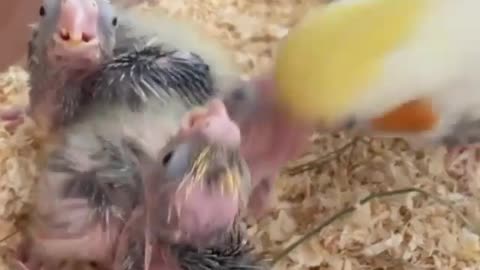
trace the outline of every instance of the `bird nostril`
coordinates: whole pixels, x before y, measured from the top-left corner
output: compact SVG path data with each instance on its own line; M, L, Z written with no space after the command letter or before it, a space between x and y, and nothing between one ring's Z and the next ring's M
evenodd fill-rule
M58 34L61 39L61 40L66 41L66 42L71 40L72 37L68 31L59 31L59 33ZM90 42L93 38L93 36L89 34L85 33L82 33L81 37L81 41L85 43L86 43Z
M70 40L70 36L69 32L65 31L60 31L59 34L60 38L64 41L68 41Z
M82 33L82 41L86 43L87 43L93 39L94 38L90 35L86 33Z

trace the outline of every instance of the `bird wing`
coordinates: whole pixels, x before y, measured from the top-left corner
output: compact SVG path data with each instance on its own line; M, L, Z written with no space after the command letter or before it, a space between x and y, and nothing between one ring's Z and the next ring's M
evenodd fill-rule
M173 99L183 102L189 105L196 105L201 104L215 94L214 84L211 75L209 66L203 61L201 57L193 53L174 50L165 50L161 47L153 46L119 55L107 63L94 74L85 86L95 100L127 104L133 109L137 108L152 98L156 98L161 103L166 104Z

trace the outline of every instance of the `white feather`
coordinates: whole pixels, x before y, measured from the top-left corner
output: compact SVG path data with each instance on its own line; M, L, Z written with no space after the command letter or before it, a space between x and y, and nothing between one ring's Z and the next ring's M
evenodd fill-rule
M478 12L480 8L480 0L435 0L430 3L430 8L418 27L417 31L407 43L386 57L384 64L384 71L379 80L364 90L365 94L351 111L360 119L364 119L378 116L395 107L410 100L425 97L431 97L435 107L441 116L441 122L437 129L423 135L428 138L437 137L450 127L463 113L480 118L480 78L478 74L480 64L480 17Z

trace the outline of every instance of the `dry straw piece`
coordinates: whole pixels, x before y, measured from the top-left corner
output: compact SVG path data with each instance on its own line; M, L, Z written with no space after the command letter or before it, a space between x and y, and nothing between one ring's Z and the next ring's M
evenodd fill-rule
M413 150L400 140L378 140L366 138L353 139L343 134L325 136L314 135L310 152L290 165L281 176L276 187L275 207L268 216L258 222L250 222L249 232L259 252L275 258L285 248L344 209L348 212L321 230L307 241L297 247L275 264L275 270L321 269L480 269L480 180L478 168L466 169L460 165L454 177L444 170L444 149L420 151ZM158 0L158 8L174 16L192 20L231 49L237 62L242 66L246 75L264 70L270 65L275 46L288 30L308 8L321 2L312 0L200 0ZM0 128L0 238L13 232L17 223L28 209L29 196L40 159L38 138L32 124L28 122L12 136ZM25 95L28 90L26 73L18 68L12 68L0 77L0 104L25 103ZM358 202L370 194L393 191L399 189L405 192L396 196L376 198L363 203ZM8 256L6 245L13 249L18 242L18 235L0 243L0 254ZM7 269L0 261L0 269Z

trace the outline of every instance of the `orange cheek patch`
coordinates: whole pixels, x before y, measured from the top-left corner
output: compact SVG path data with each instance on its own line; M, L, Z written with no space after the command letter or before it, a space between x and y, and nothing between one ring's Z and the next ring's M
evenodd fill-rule
M377 130L389 132L417 132L428 131L434 128L434 127L438 122L438 115L433 110L431 103L427 100L415 100L410 102L406 103L387 113L383 116L372 120L372 126Z

